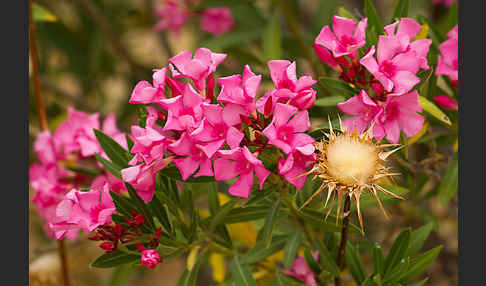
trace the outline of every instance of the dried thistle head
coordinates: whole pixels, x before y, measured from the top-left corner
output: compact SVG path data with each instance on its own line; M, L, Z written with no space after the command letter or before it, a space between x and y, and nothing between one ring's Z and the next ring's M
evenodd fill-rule
M381 178L400 174L389 172L389 168L384 165L388 157L401 147L396 148L390 151L385 150L386 148L398 146L397 144L385 144L379 145L373 141L372 130L373 126L361 134L357 134L355 130L351 132L340 123L340 134L335 133L329 119L330 132L327 136L327 141L324 137L320 142L316 142L315 146L318 153L316 162L311 170L303 175L314 175L314 178L322 178L322 184L314 194L303 204L301 208L308 204L315 196L327 188L328 192L325 206L332 196L331 205L326 215L326 219L331 211L334 203L337 199L337 218L339 218L342 200L346 195L355 201L362 232L364 233L361 213L360 208L360 196L366 189L374 196L386 218L389 218L380 200L377 195L377 191L383 192L397 198L404 199L382 187L376 183Z

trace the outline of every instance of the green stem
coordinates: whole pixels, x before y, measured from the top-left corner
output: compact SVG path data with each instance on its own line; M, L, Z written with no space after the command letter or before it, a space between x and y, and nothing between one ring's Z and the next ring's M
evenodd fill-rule
M337 267L341 270L343 266L345 254L345 250L347 242L347 238L349 221L350 201L350 197L346 196L343 213L344 215L342 228L341 235L341 241L340 246L338 252ZM335 279L335 286L340 286L341 284L341 280L339 275Z

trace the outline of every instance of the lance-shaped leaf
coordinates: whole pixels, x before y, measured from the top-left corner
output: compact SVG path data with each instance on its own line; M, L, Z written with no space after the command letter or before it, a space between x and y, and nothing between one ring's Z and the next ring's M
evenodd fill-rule
M190 270L186 267L184 271L180 277L178 281L177 286L195 286L197 281L197 278L201 262L200 258L196 260L194 265L192 266Z
M132 155L113 139L109 136L105 134L101 131L97 129L93 129L96 137L99 143L103 150L113 163L123 168L129 167L128 163L132 156Z
M285 244L284 251L284 267L287 271L289 269L291 265L294 260L301 243L302 239L302 232L300 231L295 231L294 233L290 235Z
M271 242L269 247L266 247L262 240L258 241L253 248L248 251L242 258L242 261L246 263L254 263L260 261L273 254L281 250L284 246L288 237L289 236L283 235L274 236Z
M433 228L433 222L432 224L431 222L427 224L413 231L412 230L409 249L408 248L406 256L412 256L416 254L422 247Z
M409 247L411 231L409 227L399 234L392 246L385 260L384 267L384 271L385 275L396 265L400 262L400 260L404 258Z
M118 250L112 253L108 253L104 254L96 259L91 265L92 267L101 268L109 268L128 263L135 261L140 259L140 256L138 255L131 254Z
M257 286L257 282L253 279L251 270L249 265L244 263L241 263L240 258L239 256L235 256L231 263L231 270L233 281L234 281L236 286Z
M357 283L359 285L366 279L367 275L362 262L361 259L360 255L357 249L348 241L346 245L345 260L346 266L349 268L352 275L354 279Z
M410 4L410 0L399 0L395 8L393 16L393 21L395 21L403 17L407 17Z
M452 197L457 191L458 187L458 164L457 153L456 153L450 163L442 179L441 183L439 187L439 195L440 201L442 205L446 205Z
M105 159L98 154L95 154L95 159L96 157L97 161L101 163L104 168L105 169L112 174L121 180L122 180L121 173L122 167L119 166Z
M344 98L349 98L358 94L360 90L355 90L355 88L348 83L342 80L330 77L319 77L318 83L323 87L328 90L331 94L332 95L338 95L346 97Z
M282 51L282 42L280 22L278 10L275 10L273 14L269 20L266 28L264 34L262 41L263 41L263 51L264 57L266 61L273 60L281 59Z
M423 96L419 96L419 102L423 110L429 114L433 117L444 123L451 126L451 122L448 116L438 107L433 103L424 97Z
M265 247L269 247L270 244L272 240L272 233L275 225L278 212L280 205L280 199L277 199L277 200L269 210L263 227L260 233L261 233L261 237L260 238L263 242L265 246Z
M404 284L409 282L424 272L427 267L436 259L442 248L442 245L425 252L418 256L410 260L410 266L405 275L401 278L400 282Z

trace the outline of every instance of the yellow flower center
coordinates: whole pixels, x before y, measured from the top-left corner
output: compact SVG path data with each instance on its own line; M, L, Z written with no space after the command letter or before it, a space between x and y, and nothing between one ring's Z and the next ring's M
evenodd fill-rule
M356 185L362 185L368 183L370 179L375 173L377 168L378 156L376 148L373 144L358 140L358 138L347 135L339 135L327 146L327 155L328 171L331 176L342 184L351 186Z

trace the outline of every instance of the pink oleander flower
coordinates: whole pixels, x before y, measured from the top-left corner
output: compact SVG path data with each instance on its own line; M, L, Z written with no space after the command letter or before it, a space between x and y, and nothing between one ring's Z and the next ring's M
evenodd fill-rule
M169 30L173 32L177 35L179 34L181 28L185 23L187 19L188 15L188 11L183 7L176 1L171 0L167 0L165 6L156 8L155 12L161 19L154 27L155 31L165 30Z
M371 99L363 89L358 96L353 97L344 102L338 104L338 108L345 113L358 116L343 119L343 124L350 130L356 128L359 134L373 123L373 135L375 139L380 140L386 135L386 139L393 144L398 143L401 129L409 138L421 130L425 118L417 113L422 111L418 98L418 92L415 90L409 93L398 96L388 96L385 102L376 102Z
M133 147L131 148L130 152L135 155L129 164L134 165L138 164L140 162L144 162L148 164L152 163L155 160L162 159L167 147L172 141L166 137L162 127L156 124L157 119L161 117L163 114L154 107L146 106L147 116L144 128L134 124L131 128L131 132L130 136L134 143Z
M204 112L204 118L200 126L190 134L192 138L206 143L213 142L220 142L221 139L225 140L231 149L238 147L245 134L233 126L240 124L241 120L239 116L241 110L235 105L231 105L223 107L217 104L209 104L205 103L201 106Z
M286 180L300 190L304 185L308 176L300 176L307 172L307 168L311 167L315 160L315 154L304 154L297 150L289 154L287 158L280 158L278 164L278 174L283 176Z
M269 67L272 80L275 85L275 89L267 93L257 101L257 109L259 112L268 116L272 113L277 103L287 103L296 107L301 110L309 109L313 106L316 96L316 91L311 88L309 88L317 82L309 76L303 76L297 79L296 70L296 62L292 62L285 60L273 60L268 62L268 67ZM265 105L267 104L267 100L271 100L271 110L265 110Z
M165 93L165 84L167 76L167 72L165 67L161 69L153 69L153 85L148 82L144 80L137 83L137 84L133 90L130 98L129 103L140 104L146 104L153 103L160 104L162 100L166 98Z
M169 149L177 155L184 157L174 159L174 163L180 172L183 180L187 180L198 168L199 172L193 176L195 177L204 176L213 176L212 163L210 159L223 145L225 140L223 139L218 140L205 144L196 143L185 131L179 140L169 145Z
M401 18L400 20L393 23L384 27L384 30L387 36L398 39L400 45L396 46L396 43L393 43L391 47L395 53L405 53L411 51L415 52L415 56L419 58L420 64L420 68L423 69L428 70L429 68L427 60L427 56L432 40L430 39L421 39L413 40L419 33L421 28L420 24L411 18Z
M454 28L449 31L447 35L449 38L438 46L441 53L438 57L438 61L437 68L435 74L438 75L445 75L449 77L453 85L458 86L458 28L457 24Z
M190 84L186 84L185 86L183 95L178 96L163 100L163 102L167 108L168 114L166 123L163 129L164 131L171 130L175 130L179 131L186 130L192 131L198 127L203 117L202 103L208 101L196 92Z
M34 150L36 153L40 162L43 164L57 164L58 161L64 159L64 155L59 149L59 144L56 145L52 136L49 131L41 131L37 136L34 142Z
M154 193L155 177L157 173L165 167L169 163L171 159L167 158L164 159L156 160L149 164L145 163L140 164L135 166L126 168L121 170L121 175L124 181L132 185L135 189L140 197L146 202L150 202L152 200Z
M46 230L46 234L51 238L55 238L55 235L49 226L49 224L59 221L56 211L57 204L63 200L65 194L70 186L67 181L61 180L68 175L68 172L60 168L55 164L39 164L35 163L30 165L29 170L29 181L34 193L32 200L40 217L46 221L44 229ZM68 235L70 239L75 240L77 236L77 232L69 232Z
M158 251L154 249L150 249L148 250L144 250L142 251L141 260L141 265L144 266L149 267L147 268L153 269L155 268L157 264L158 264L163 261L162 260L159 256Z
M54 142L63 149L63 151L66 156L71 153L79 151L83 157L87 157L92 156L96 153L101 151L93 130L94 128L99 129L100 126L99 121L99 113L89 114L74 109L70 107L68 109L68 116L67 120L61 123L56 130L53 135Z
M362 19L357 25L355 20L338 16L333 16L333 24L332 26L333 32L328 25L324 26L316 38L313 46L319 58L331 66L335 66L336 64L334 58L345 56L349 56L351 58L355 58L357 54L357 50L364 46L366 43L366 34L367 18Z
M236 177L239 177L231 186L229 189L229 193L234 196L248 198L253 184L255 172L258 179L260 189L262 189L263 183L270 174L269 170L266 170L262 162L253 154L250 151L245 145L231 150L222 150L217 154L221 157L214 161L214 169L215 179L218 181L230 180Z
M433 98L436 103L442 108L449 110L456 110L458 109L458 105L456 101L452 98L448 96L442 95L444 96L437 96Z
M193 81L197 90L202 91L206 88L206 82L209 76L215 72L217 66L226 58L226 54L212 53L208 48L198 48L192 58L191 52L186 50L169 59L170 67L173 77L176 78L187 77Z
M110 190L119 194L122 191L126 191L125 187L122 181L110 173L109 172L105 172L105 173L98 176L93 180L90 186L90 189L98 191L101 191L107 188Z
M82 229L87 234L95 230L98 226L111 224L112 220L111 215L117 210L109 193L108 187L101 191L92 190L85 192L80 192L73 188L57 206L56 211L56 215L61 218L58 222L49 224L54 231L57 239L61 239L66 236L67 232Z
M308 112L306 110L298 112L298 108L294 106L278 103L277 102L272 121L263 131L262 134L268 138L268 144L271 144L281 149L285 154L289 154L295 150L299 151L305 155L311 155L315 149L312 143L316 141L311 136L302 133L310 129L310 124Z
M209 8L204 10L201 22L201 29L210 33L215 36L220 35L225 33L229 30L234 27L234 22L232 17L231 10L227 7L221 7L219 8Z
M99 117L99 113L89 114L68 107L68 119L61 123L53 134L53 139L57 150L62 150L66 156L71 153L79 151L82 157L88 157L92 156L96 153L102 153L102 156L106 158L106 156L103 151L96 138L93 129L100 129ZM102 131L116 141L122 146L127 148L126 139L123 133L118 130L116 126L116 120L114 114L110 114L105 120L102 125Z
M421 79L415 75L419 69L429 69L426 58L431 43L431 39L425 39L412 41L420 30L420 25L412 19L406 18L402 18L399 25L398 21L385 27L386 36L379 36L376 60L373 56L375 52L375 48L373 45L370 50L359 62L382 84L386 92L391 92L390 96L403 94L411 90Z
M235 105L234 108L235 112L248 116L251 114L255 119L257 117L255 99L261 80L261 75L255 75L251 70L249 66L245 64L242 77L239 75L234 75L217 79L221 86L221 90L217 100L222 103L226 103L226 107L230 109L230 106Z
M304 256L300 256L294 260L289 270L283 270L282 272L287 275L293 276L300 281L305 283L308 286L317 286L316 279L317 275L310 269L305 260ZM315 251L312 256L317 262L319 259L319 251Z

